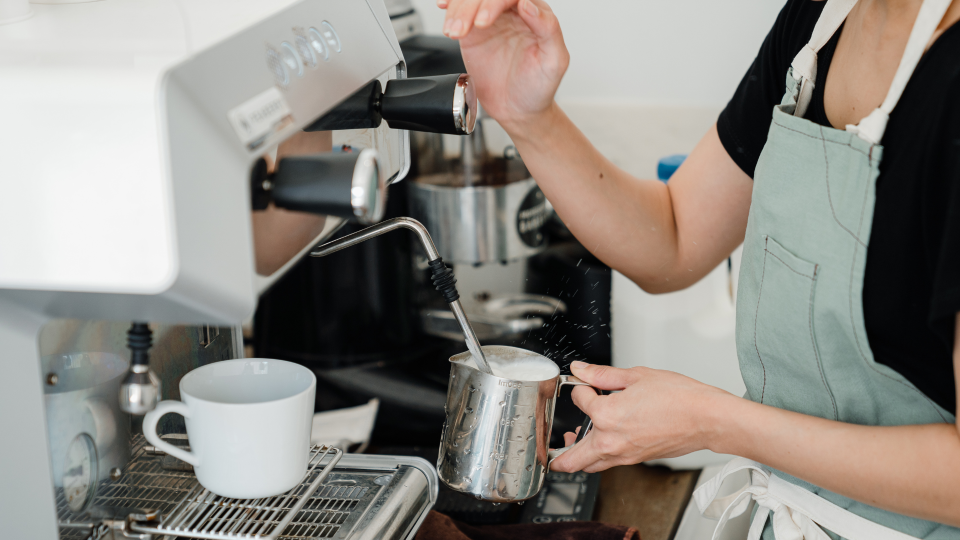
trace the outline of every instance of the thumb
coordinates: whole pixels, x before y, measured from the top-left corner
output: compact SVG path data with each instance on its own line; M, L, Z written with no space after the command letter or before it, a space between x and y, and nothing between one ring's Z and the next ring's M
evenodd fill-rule
M575 361L570 365L571 373L584 381L599 389L613 391L622 390L638 380L639 376L635 370L617 368L610 366L588 364L580 361Z
M561 57L565 57L566 49L558 18L544 0L520 0L516 9L521 18L527 25L536 37L542 48Z

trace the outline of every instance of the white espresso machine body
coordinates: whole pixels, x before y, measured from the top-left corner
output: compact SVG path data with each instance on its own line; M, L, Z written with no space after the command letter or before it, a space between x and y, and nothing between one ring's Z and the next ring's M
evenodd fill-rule
M260 293L311 247L334 231L343 220L332 218L283 264L264 275L258 274L251 208L251 169L260 158L371 81L405 77L403 57L382 0L190 0L107 0L80 4L34 5L32 18L0 26L0 90L5 99L0 144L4 158L0 212L0 428L0 529L3 537L51 540L59 535L46 415L39 332L49 320L149 321L162 324L235 326L251 316ZM333 132L332 143L374 147L381 152L381 173L392 181L401 180L409 166L407 133L384 126L362 132Z

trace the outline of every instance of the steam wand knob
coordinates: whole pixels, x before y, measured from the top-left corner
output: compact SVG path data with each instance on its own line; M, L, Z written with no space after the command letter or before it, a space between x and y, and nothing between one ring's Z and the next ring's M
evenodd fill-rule
M120 409L130 414L141 415L154 409L160 397L161 387L160 379L149 367L149 350L152 345L152 332L146 323L138 322L133 322L128 332L128 347L131 352L131 366L129 372L121 383L119 395Z

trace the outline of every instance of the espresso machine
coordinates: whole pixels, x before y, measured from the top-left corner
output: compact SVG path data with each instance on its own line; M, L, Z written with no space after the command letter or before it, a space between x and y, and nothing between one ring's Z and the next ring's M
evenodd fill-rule
M385 218L413 217L424 224L444 261L453 265L462 303L482 345L513 345L543 353L564 367L574 360L610 363L609 302L611 272L572 237L555 215L503 128L479 113L474 131L468 136L410 132L411 164L407 180L391 187ZM381 403L371 441L371 450L393 454L413 453L435 462L443 424L451 355L464 351L463 334L455 318L431 285L428 255L409 232L392 232L322 258L304 257L262 295L249 338L257 356L287 359L312 368L318 379L317 411L362 405L374 397ZM589 519L599 477L552 473L547 482L558 481L559 491L548 487L536 505L525 505L522 518L514 505L497 505L467 497L446 497L443 488L436 509L473 524L544 520L534 508L568 508L553 501L564 489L584 496L588 504L570 504L566 518ZM458 43L443 36L426 36L409 0L393 0L386 3L406 61L408 77L429 77L464 72ZM558 400L557 434L580 425L584 416L567 398ZM333 235L341 238L363 230L363 225L350 223Z
M0 26L0 78L7 104L0 141L5 165L0 219L0 412L0 537L33 539L78 538L277 538L289 526L308 536L347 538L412 538L437 496L437 478L433 465L416 457L348 455L328 447L316 448L304 483L285 497L254 501L225 500L205 492L185 465L144 444L139 425L159 399L178 399L178 379L200 365L244 356L241 324L251 316L262 294L281 279L309 251L351 221L369 225L384 218L388 186L405 178L411 167L409 129L465 135L473 130L477 103L466 75L411 79L389 13L381 0L195 0L191 2L123 0L77 3L32 4L32 15ZM172 444L189 445L181 421L166 416L161 432Z

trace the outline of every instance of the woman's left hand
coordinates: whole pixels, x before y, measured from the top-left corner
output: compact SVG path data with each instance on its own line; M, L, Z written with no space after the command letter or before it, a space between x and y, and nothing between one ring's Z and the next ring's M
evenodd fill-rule
M554 461L550 469L565 472L598 472L614 466L632 464L654 459L680 456L707 447L717 428L716 419L721 418L727 405L738 398L724 391L673 372L639 367L625 369L574 362L570 368L574 375L600 389L623 391L599 397L592 388L576 387L572 392L574 403L593 420L593 429L575 446ZM573 443L576 434L568 433L564 435L567 446Z

